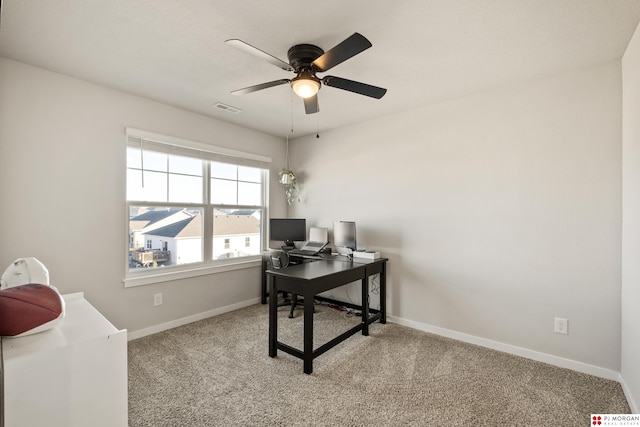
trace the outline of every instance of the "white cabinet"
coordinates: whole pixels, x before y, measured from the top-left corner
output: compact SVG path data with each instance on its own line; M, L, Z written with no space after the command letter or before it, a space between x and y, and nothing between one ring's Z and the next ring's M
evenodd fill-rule
M2 383L0 401L3 427L23 427L42 426L65 427L126 427L128 423L127 376L127 330L118 330L90 304L84 298L83 293L64 295L66 310L65 318L54 329L33 335L16 338L2 338Z

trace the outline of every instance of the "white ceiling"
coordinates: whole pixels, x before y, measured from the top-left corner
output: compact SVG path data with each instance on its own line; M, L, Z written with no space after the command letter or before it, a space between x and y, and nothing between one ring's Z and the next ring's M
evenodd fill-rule
M0 56L93 82L282 137L293 128L295 137L364 121L496 87L621 58L640 19L640 0L405 0L392 2L383 0L270 0L266 1L214 0L3 0L0 24ZM225 39L238 38L286 61L288 47L302 43L316 44L326 51L357 31L371 40L373 47L333 68L328 74L387 88L388 94L379 100L324 86L319 93L320 114L306 115L300 99L285 85L241 96L229 93L237 89L294 75L225 44ZM217 101L243 110L235 115L212 107Z

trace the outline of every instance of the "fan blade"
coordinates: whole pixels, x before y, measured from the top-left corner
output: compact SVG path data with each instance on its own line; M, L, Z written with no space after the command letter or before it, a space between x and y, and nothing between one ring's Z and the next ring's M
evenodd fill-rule
M349 91L378 99L382 98L387 93L387 89L382 88L351 80L333 76L325 76L322 81L325 85Z
M305 108L306 114L313 114L319 112L318 98L316 93L316 95L312 96L313 97L305 98L303 99Z
M327 71L332 68L350 58L373 46L372 45L367 38L356 32L352 35L313 61L312 65L317 71L322 72Z
M272 87L288 83L290 83L290 79L281 79L279 80L273 81L240 89L231 92L232 94L239 95L247 94Z
M255 47L238 39L230 39L225 41L225 43L240 50L244 51L244 52L257 57L270 63L284 70L289 71L295 70L286 62Z

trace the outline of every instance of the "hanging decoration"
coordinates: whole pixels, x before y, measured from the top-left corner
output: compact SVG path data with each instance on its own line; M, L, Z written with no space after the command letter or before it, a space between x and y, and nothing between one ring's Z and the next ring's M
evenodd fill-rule
M300 201L299 195L299 191L297 187L297 183L295 173L290 169L289 162L289 140L287 134L286 141L286 161L285 166L279 173L279 183L285 186L285 194L288 204L292 205L294 201Z

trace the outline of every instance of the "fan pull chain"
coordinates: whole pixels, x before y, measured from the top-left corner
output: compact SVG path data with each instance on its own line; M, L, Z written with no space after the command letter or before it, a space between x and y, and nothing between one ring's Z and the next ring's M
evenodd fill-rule
M294 127L293 123L294 121L294 117L293 102L294 104L293 97L293 93L291 90L290 97L291 104L290 102L291 112L291 127L290 131L292 135L294 132Z
M286 138L286 157L285 161L286 165L286 170L289 171L290 171L289 160L289 136L287 133Z

